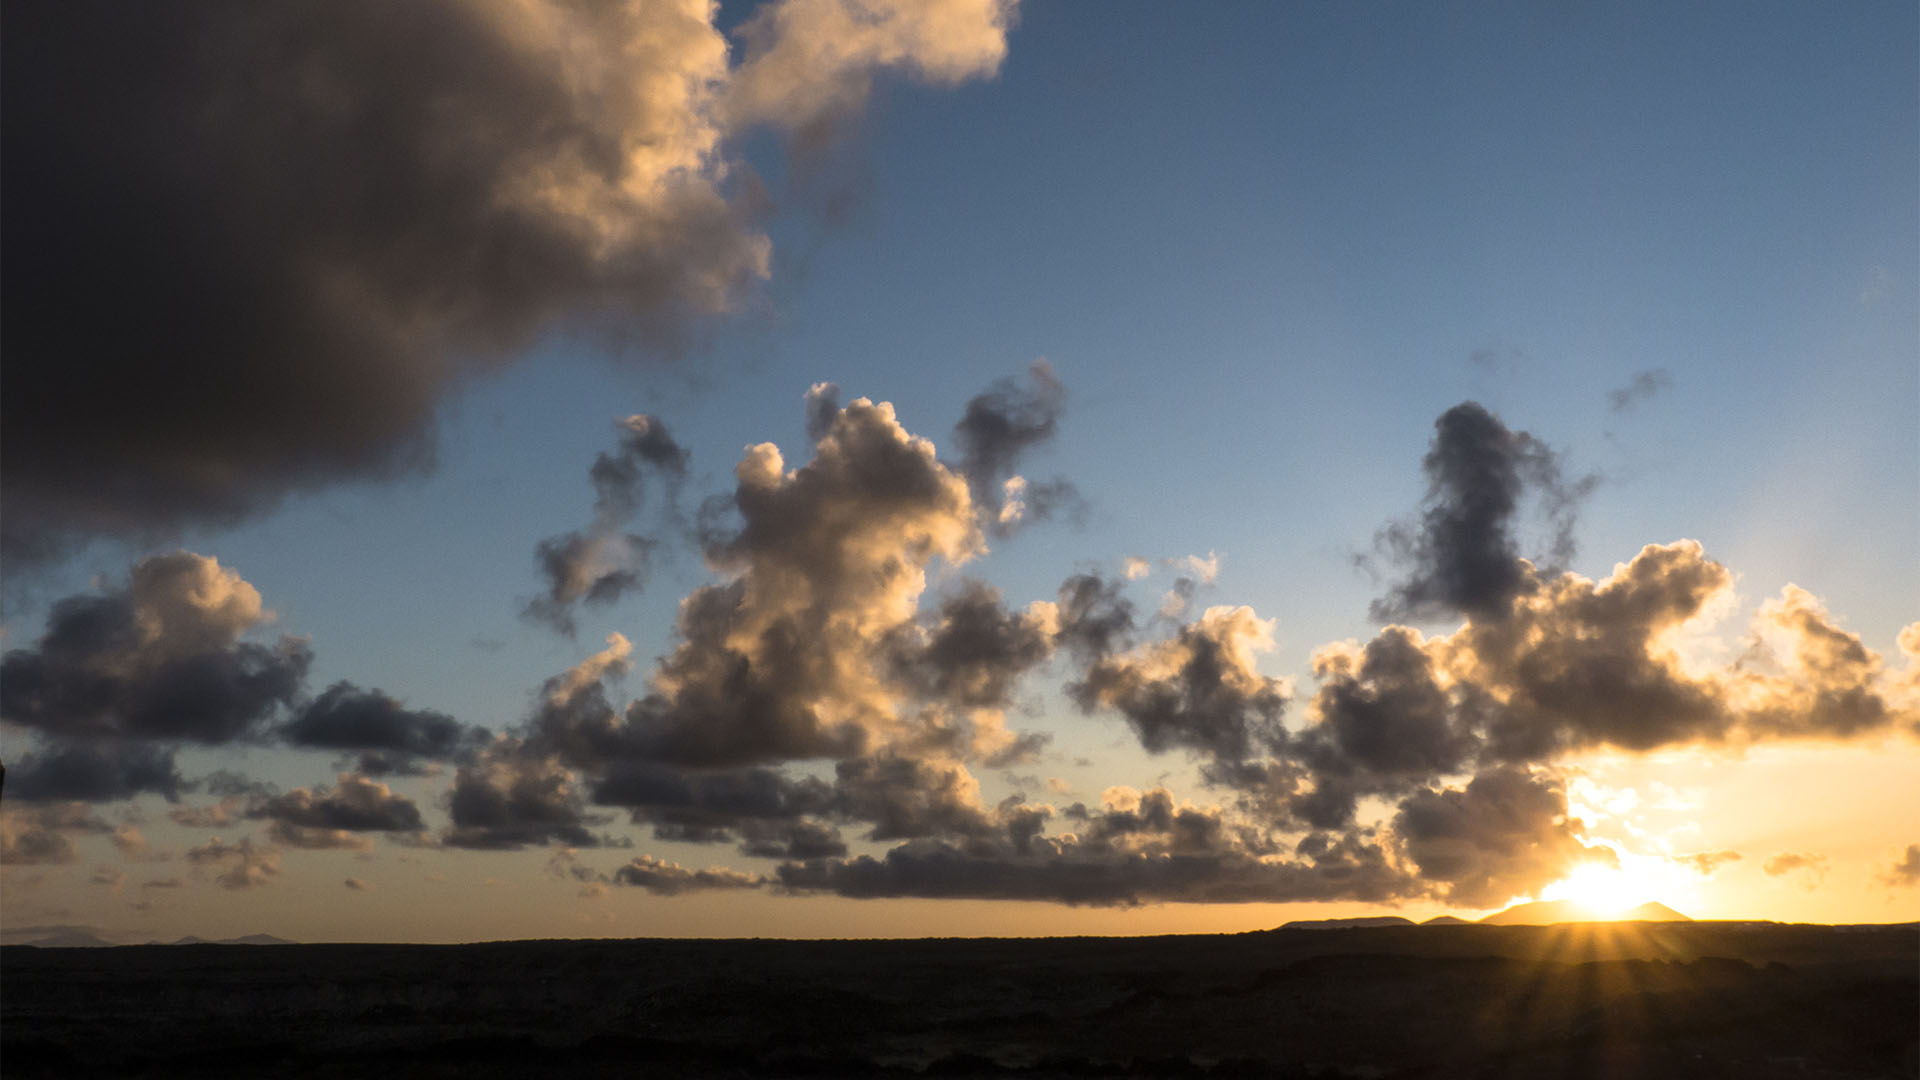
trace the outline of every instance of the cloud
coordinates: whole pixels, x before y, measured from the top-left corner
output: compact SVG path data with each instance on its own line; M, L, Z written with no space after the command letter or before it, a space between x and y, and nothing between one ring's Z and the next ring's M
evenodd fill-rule
M79 858L70 833L94 834L111 833L114 828L95 814L91 807L82 802L74 801L26 807L10 806L0 816L0 864L19 865L72 863Z
M578 847L594 847L601 841L586 828L603 820L586 813L570 772L554 761L524 754L521 746L509 739L498 742L477 762L460 767L447 801L452 823L443 840L450 847L513 850L524 846L557 843Z
M1259 619L1249 607L1211 607L1201 618L1180 628L1173 639L1154 643L1133 652L1102 657L1089 665L1067 692L1084 711L1112 708L1125 718L1146 750L1158 754L1177 747L1208 755L1221 762L1240 762L1255 752L1279 747L1286 737L1279 723L1291 690L1286 681L1261 675L1255 668L1255 653L1272 649L1272 621Z
M1762 864L1763 871L1771 877L1797 876L1805 888L1810 890L1816 888L1827 872L1828 860L1826 856L1816 853L1792 852L1780 852L1768 857Z
M653 673L651 692L628 707L621 723L589 731L572 714L543 716L533 738L565 742L597 741L592 757L642 759L713 768L821 757L846 758L902 732L876 644L913 617L932 559L963 564L985 548L965 482L937 460L933 445L904 431L890 406L861 398L841 409L817 442L812 460L790 472L771 444L750 447L737 469L738 485L732 499L740 526L708 542L705 559L726 581L699 588L682 601L678 622L680 642Z
M176 768L173 751L142 743L74 742L23 755L9 772L8 796L28 802L64 801L111 802L150 792L174 802L187 785Z
M1711 875L1722 866L1743 859L1741 853L1731 850L1701 852L1673 857L1675 861L1687 866L1703 876Z
M162 11L92 3L49 5L11 21L8 256L36 272L5 277L7 388L0 425L6 557L48 556L66 539L225 521L338 479L390 476L430 461L435 406L470 373L504 364L562 319L646 347L677 338L689 319L731 308L769 270L771 249L729 141L764 123L812 138L859 107L875 74L890 70L942 86L993 74L1003 54L1012 6L994 2L894 4L778 0L743 25L744 59L735 67L708 0L575 5L539 0L498 4L424 0L399 6L339 3L314 12L251 4Z
M278 848L255 845L250 835L235 844L228 844L216 836L204 844L187 849L186 860L197 870L214 870L216 882L226 889L238 891L264 886L284 873Z
M1036 359L1029 367L1026 387L1011 379L1001 380L968 401L963 417L954 428L955 442L962 454L957 468L966 479L979 510L996 532L1007 533L1024 519L1046 519L1057 509L1078 503L1077 491L1063 479L1035 485L1014 472L1024 452L1054 437L1065 403L1066 389L1045 359Z
M1909 844L1905 850L1903 857L1892 865L1882 876L1882 881L1890 887L1897 888L1912 887L1920 883L1920 844Z
M242 635L271 621L255 588L210 557L181 551L144 558L133 566L125 588L65 598L52 606L45 632L32 648L9 651L0 662L0 718L55 736L177 740L217 745L254 735L267 717L290 702L304 679L312 654L305 642L287 636L271 646L242 641Z
M1407 575L1372 607L1375 618L1429 617L1459 613L1489 617L1503 613L1530 582L1526 565L1520 558L1512 523L1523 495L1534 492L1554 532L1549 557L1559 563L1572 557L1575 507L1597 482L1595 475L1567 481L1558 455L1533 435L1508 429L1497 417L1476 402L1464 402L1442 414L1423 464L1430 485L1420 519L1392 523L1376 537L1376 545L1394 561L1407 567Z
M1003 707L1010 703L1016 681L1051 656L1058 620L1055 605L1041 601L1022 613L1008 612L999 591L983 583L969 581L944 600L934 618L902 625L889 632L883 646L893 677L922 699L969 707Z
M902 69L933 85L948 86L995 73L1006 52L1005 36L1013 21L1015 4L1007 0L791 0L763 7L738 30L746 52L729 86L725 108L735 123L769 123L801 133L816 132L863 106L876 71Z
M271 838L290 847L323 849L340 848L365 850L371 842L360 834L368 832L417 833L426 828L418 808L412 801L393 792L385 783L343 772L332 789L296 788L282 795L264 799L248 809L246 817L269 820Z
M1607 396L1611 411L1617 414L1627 412L1639 403L1650 399L1673 383L1673 379L1663 367L1636 372L1625 386L1609 391Z
M672 896L692 891L753 889L762 887L766 882L760 877L720 867L691 871L675 863L663 861L649 855L643 855L616 869L610 879L617 884L642 888L657 895Z
M298 747L360 752L359 771L372 775L415 774L421 771L421 762L469 759L489 738L484 730L461 724L450 716L435 711L407 709L402 702L377 689L364 689L340 680L305 707L277 733L286 743Z
M1515 768L1498 768L1477 774L1464 788L1420 791L1402 801L1393 820L1393 829L1422 876L1443 886L1442 896L1448 901L1476 908L1496 907L1516 896L1533 894L1583 861L1614 861L1610 849L1584 845L1577 822L1568 819L1565 793L1554 778Z
M376 886L372 883L356 878L346 878L343 883L345 888L351 891L362 892L375 891Z
M581 603L606 606L643 584L648 554L655 544L647 536L623 531L642 506L646 473L662 473L675 488L684 476L688 455L674 440L663 421L638 413L619 422L620 440L615 454L599 453L589 473L597 493L593 522L586 531L563 533L539 542L535 561L545 582L545 592L527 601L522 614L571 637L575 631L574 613Z

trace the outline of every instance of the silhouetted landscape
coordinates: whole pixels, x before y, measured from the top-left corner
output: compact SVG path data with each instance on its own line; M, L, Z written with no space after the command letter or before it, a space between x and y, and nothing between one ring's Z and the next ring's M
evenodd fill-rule
M1539 926L1464 924L1291 928L1237 935L1101 938L856 941L698 940L528 941L465 945L195 945L0 949L0 1066L10 1078L88 1075L323 1077L393 1072L408 1076L941 1077L1896 1077L1916 1074L1920 924L1847 926L1677 921Z

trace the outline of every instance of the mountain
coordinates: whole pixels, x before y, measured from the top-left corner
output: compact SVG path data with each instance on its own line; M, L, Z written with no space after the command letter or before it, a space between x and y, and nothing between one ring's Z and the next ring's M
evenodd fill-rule
M1695 921L1691 918L1659 902L1649 901L1619 916L1620 921Z
M35 945L45 947L62 947L54 939L71 940L77 944L92 947L115 944L108 937L108 933L95 926L78 924L38 924L0 928L0 944L13 945Z
M1444 926L1463 925L1471 925L1470 921L1450 915L1441 915L1424 921L1419 925L1432 926L1440 925Z
M252 934L246 936L224 939L212 940L190 935L170 943L174 945L290 945L299 943L290 940L266 934Z
M1292 921L1284 924L1278 929L1311 930L1320 930L1365 927L1406 926L1414 925L1410 920L1395 916L1386 917L1366 917Z
M116 944L84 929L75 928L18 943L25 945L44 948L86 948L109 947Z
M1692 921L1690 918L1662 904L1650 901L1610 919L1597 918L1588 910L1571 900L1552 900L1519 904L1481 919L1481 924L1498 925L1547 925L1560 923L1614 921Z

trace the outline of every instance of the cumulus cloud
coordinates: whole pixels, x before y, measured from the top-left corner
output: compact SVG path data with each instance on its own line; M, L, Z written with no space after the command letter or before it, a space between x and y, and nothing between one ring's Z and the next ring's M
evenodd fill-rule
M75 862L79 856L70 834L96 834L111 833L114 827L96 815L85 802L74 801L26 807L12 806L0 813L0 864L54 864Z
M1047 519L1057 510L1077 505L1078 494L1069 482L1058 479L1036 484L1015 473L1020 457L1029 449L1053 438L1065 405L1066 387L1044 358L1030 364L1025 385L1011 379L1001 380L969 401L953 432L962 456L957 466L970 487L974 501L992 530L1005 534L1026 519Z
M255 845L251 836L242 838L237 844L228 844L216 836L204 844L189 848L186 854L187 862L198 871L212 871L219 885L230 890L245 890L266 885L283 874L281 855L276 847Z
M589 848L601 842L588 828L605 820L587 813L570 772L555 761L525 754L513 740L501 740L475 763L460 767L447 801L452 823L443 840L450 847L511 850L526 846L558 843Z
M860 105L875 74L888 70L943 86L993 74L1003 55L1012 5L988 0L944 0L941 4L776 0L743 25L744 58L735 66L709 0L591 4L426 0L401 6L350 1L305 11L265 4L166 10L89 2L34 5L10 17L8 258L36 272L5 275L7 386L0 426L6 556L48 555L62 538L144 531L236 516L338 478L387 476L428 461L435 404L471 371L501 364L563 317L640 344L673 339L687 318L729 309L770 267L769 249L728 142L758 124L815 137Z
M364 689L342 680L331 686L278 731L281 738L292 746L359 753L358 771L371 775L418 774L423 762L467 759L478 750L489 736L480 728L464 725L442 712L412 709L378 689Z
M643 855L616 869L610 878L614 883L642 888L657 895L671 896L697 890L732 890L761 888L765 883L763 878L720 867L695 871L648 855Z
M152 792L174 802L187 785L176 768L173 751L142 743L90 742L69 743L25 754L16 761L9 774L8 796L28 802L76 800L91 802L117 801Z
M1609 391L1607 396L1610 409L1615 413L1625 413L1640 403L1650 399L1673 384L1672 376L1663 368L1655 368L1636 372L1626 385Z
M391 790L385 783L343 772L333 788L296 788L282 795L261 800L247 810L247 817L269 821L271 839L286 846L301 848L366 850L371 841L362 835L369 832L418 833L426 827L415 803Z
M1881 878L1889 887L1899 888L1912 887L1920 883L1920 844L1909 844L1905 850L1903 857L1892 865Z
M1795 876L1806 889L1815 889L1824 878L1828 867L1828 858L1823 854L1800 852L1780 852L1768 857L1762 864L1763 871L1770 877L1780 877Z
M271 621L256 589L214 559L179 550L136 562L125 587L58 600L49 615L45 632L33 647L9 651L0 662L0 719L54 736L177 740L215 745L254 735L269 716L292 701L312 659L308 645L288 636L269 646L241 640L244 634Z
M1565 794L1555 779L1514 768L1498 768L1476 775L1464 788L1421 791L1402 801L1392 826L1422 876L1443 885L1446 900L1476 908L1497 906L1516 896L1529 895L1583 861L1615 861L1611 849L1584 844L1577 822L1569 819Z
M372 883L356 878L344 878L344 887L352 891L363 892L375 891L376 886Z
M546 590L526 603L522 614L571 637L575 631L575 612L580 604L607 606L643 584L649 553L656 543L644 535L624 531L644 502L646 475L657 472L675 487L685 474L688 453L676 443L662 420L639 413L620 422L617 451L598 455L589 473L597 493L593 522L586 530L565 533L542 540L536 550L536 562Z
M1100 658L1090 665L1068 691L1082 709L1110 708L1124 716L1146 750L1157 754L1177 747L1207 755L1220 762L1240 762L1255 752L1279 748L1285 737L1279 721L1291 692L1285 681L1259 674L1254 654L1272 649L1272 621L1259 619L1249 607L1210 608L1200 619L1181 627L1174 638L1145 646L1137 651Z
M1535 494L1553 532L1548 558L1561 563L1572 557L1575 508L1597 482L1594 475L1568 481L1557 453L1529 433L1513 431L1477 402L1466 402L1449 409L1436 421L1433 441L1423 463L1430 486L1420 518L1393 523L1381 531L1375 542L1393 561L1406 567L1406 576L1372 607L1376 618L1428 617L1461 613L1489 617L1502 613L1529 583L1526 565L1520 557L1513 523L1524 495Z
M1710 875L1724 865L1743 859L1741 852L1731 850L1718 850L1693 853L1674 857L1674 860L1705 876Z

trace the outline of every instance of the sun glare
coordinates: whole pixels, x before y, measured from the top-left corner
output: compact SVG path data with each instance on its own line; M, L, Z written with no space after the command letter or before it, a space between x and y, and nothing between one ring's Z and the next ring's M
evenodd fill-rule
M1622 868L1590 862L1578 868L1562 880L1547 888L1542 895L1544 899L1570 901L1596 918L1611 919L1651 898L1644 894L1645 883Z

